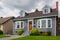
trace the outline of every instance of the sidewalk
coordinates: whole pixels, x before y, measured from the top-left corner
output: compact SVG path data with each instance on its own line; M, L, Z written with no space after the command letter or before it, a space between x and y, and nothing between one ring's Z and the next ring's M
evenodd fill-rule
M24 36L14 35L10 35L10 37L2 38L0 38L0 40L10 40L14 38L17 38L22 37Z

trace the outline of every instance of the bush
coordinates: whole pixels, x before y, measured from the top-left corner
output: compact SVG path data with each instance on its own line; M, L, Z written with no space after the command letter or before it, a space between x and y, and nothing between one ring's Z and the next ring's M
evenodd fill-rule
M48 32L48 36L51 36L51 32Z
M0 35L4 34L3 33L2 29L1 31L0 29Z
M31 32L30 35L36 36L40 35L40 31L39 33L38 29L33 29L29 31Z
M43 36L48 36L48 32L43 32Z
M19 35L20 35L25 31L23 30L18 30L17 33Z
M41 35L46 36L50 36L51 34L51 32L43 32L43 34Z

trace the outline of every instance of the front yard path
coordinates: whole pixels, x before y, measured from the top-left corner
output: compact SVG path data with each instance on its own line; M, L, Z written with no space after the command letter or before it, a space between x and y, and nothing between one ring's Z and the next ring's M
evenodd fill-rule
M1 38L0 39L1 40L10 40L16 38L22 37L24 36L14 35L8 35L11 37Z

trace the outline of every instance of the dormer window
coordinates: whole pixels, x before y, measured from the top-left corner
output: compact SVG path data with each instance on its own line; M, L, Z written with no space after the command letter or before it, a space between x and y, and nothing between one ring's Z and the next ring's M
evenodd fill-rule
M48 13L49 11L47 7L45 10L45 13Z
M25 16L25 12L21 10L20 13L20 17L24 17Z
M47 14L51 12L49 11L51 11L49 6L47 5L45 5L43 9L43 14Z

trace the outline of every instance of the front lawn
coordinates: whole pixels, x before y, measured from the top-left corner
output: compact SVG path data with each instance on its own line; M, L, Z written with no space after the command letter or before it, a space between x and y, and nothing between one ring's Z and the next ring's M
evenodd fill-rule
M0 38L9 37L9 36L4 35L0 35Z
M28 36L24 37L13 39L11 40L60 40L60 36Z

